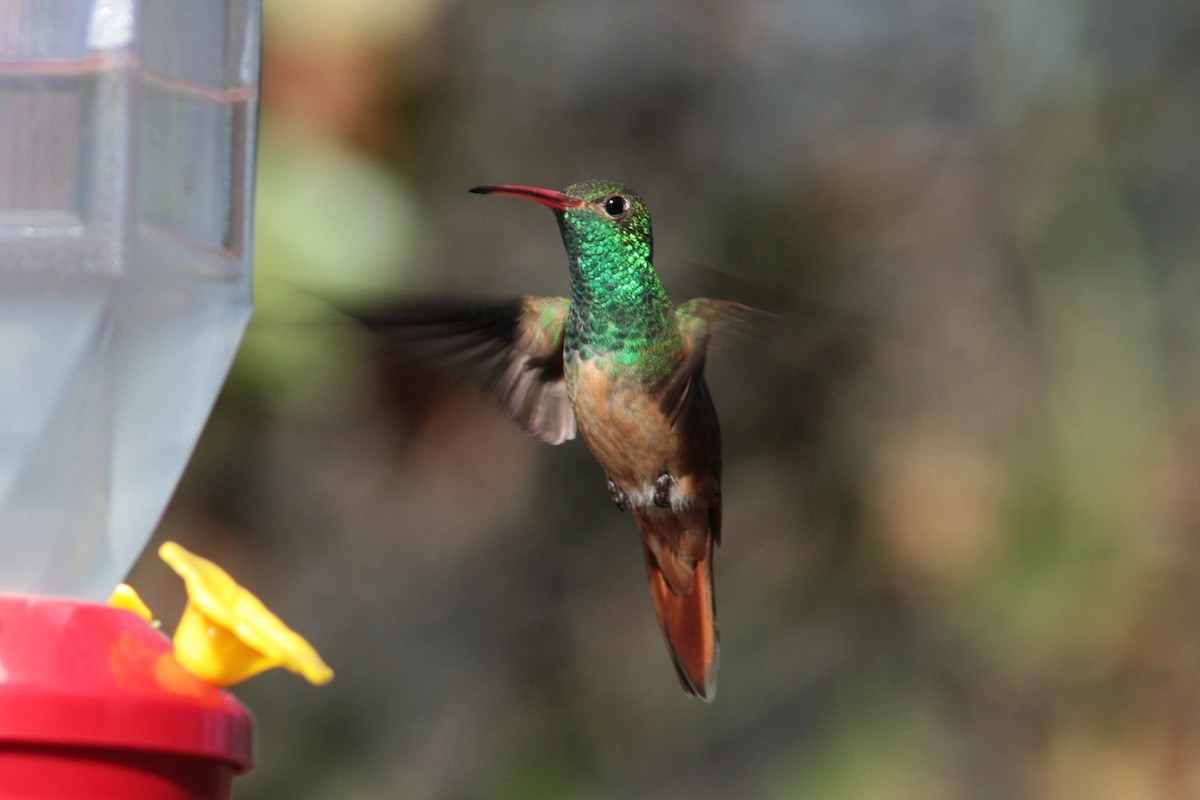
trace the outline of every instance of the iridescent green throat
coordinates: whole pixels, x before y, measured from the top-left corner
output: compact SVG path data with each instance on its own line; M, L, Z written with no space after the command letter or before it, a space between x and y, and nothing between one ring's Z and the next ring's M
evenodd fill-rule
M616 221L602 217L586 207L557 214L570 265L570 312L567 322L565 348L568 361L578 358L608 365L609 369L650 383L665 377L672 368L671 360L682 344L669 296L652 266L652 242L649 216L636 195L626 194L634 205L626 218ZM609 186L586 186L594 196ZM568 188L568 193L586 197L577 186Z

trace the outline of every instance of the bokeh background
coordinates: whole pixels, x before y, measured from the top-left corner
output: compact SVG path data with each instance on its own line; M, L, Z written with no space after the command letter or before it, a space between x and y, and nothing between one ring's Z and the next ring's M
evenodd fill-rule
M339 676L320 691L278 672L236 690L259 716L260 766L237 784L238 798L1045 798L1186 798L1200 795L1200 4L1171 0L887 0L613 0L267 0L257 235L257 313L231 378L159 532L219 561L318 646ZM674 296L723 295L778 313L776 327L717 350L708 369L725 434L725 542L716 560L723 657L717 701L707 706L680 693L656 626L633 522L610 506L601 473L578 441L554 449L528 438L477 395L418 362L383 358L373 342L330 306L433 296L566 292L565 257L550 213L528 203L465 194L476 183L513 182L555 187L602 176L632 185L654 210L657 265ZM148 556L132 577L166 620L183 601L174 577Z

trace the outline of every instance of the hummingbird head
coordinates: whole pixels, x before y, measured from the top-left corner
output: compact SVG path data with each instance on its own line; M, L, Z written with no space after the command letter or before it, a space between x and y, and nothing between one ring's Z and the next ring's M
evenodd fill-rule
M590 266L612 265L640 261L648 266L652 260L652 233L649 211L639 196L624 186L610 181L594 180L574 184L561 191L511 185L489 185L472 188L471 192L484 194L495 193L525 198L549 207L555 211L566 248L573 264L577 264L587 273Z
M640 197L622 185L609 181L588 181L571 185L562 191L508 185L476 186L471 192L504 194L528 199L551 208L555 212L569 260L570 278L570 316L567 322L566 357L578 351L585 360L591 352L621 352L620 360L628 366L636 364L649 375L660 376L669 368L671 348L678 346L671 301L652 265L652 238L650 214Z

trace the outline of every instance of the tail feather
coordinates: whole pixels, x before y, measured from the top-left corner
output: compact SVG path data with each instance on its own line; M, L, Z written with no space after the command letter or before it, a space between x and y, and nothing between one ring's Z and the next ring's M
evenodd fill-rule
M712 574L713 545L710 538L705 556L696 560L693 565L690 592L676 594L664 573L655 554L647 544L644 549L652 598L678 675L685 691L709 702L715 697L717 668L719 659L719 638L717 626Z

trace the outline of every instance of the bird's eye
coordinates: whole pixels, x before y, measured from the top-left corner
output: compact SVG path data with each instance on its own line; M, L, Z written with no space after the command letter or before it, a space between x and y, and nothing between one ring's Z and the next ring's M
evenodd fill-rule
M620 195L614 195L607 198L604 202L604 209L606 214L612 218L616 219L625 213L628 207L628 203L624 197Z

